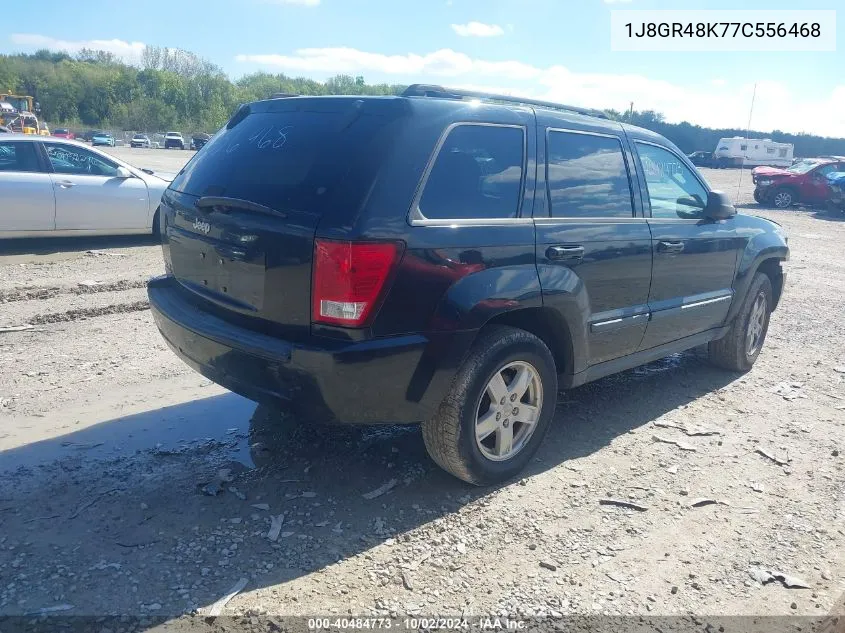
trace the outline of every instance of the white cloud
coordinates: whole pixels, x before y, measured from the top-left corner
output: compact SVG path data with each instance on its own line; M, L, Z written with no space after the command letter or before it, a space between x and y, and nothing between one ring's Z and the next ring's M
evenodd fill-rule
M100 50L110 52L126 62L136 64L140 62L142 53L145 47L144 42L128 42L120 39L102 40L62 40L39 34L12 33L10 37L11 42L26 50L48 49L54 51L64 51L74 55L83 49Z
M487 24L475 21L471 21L466 24L451 24L451 27L456 34L463 37L493 37L503 35L504 31L499 25L491 24Z
M103 40L99 39L83 40L63 40L39 34L33 34L13 33L9 38L12 43L18 46L20 51L33 52L40 49L45 49L58 52L64 52L74 55L85 49L110 52L126 63L138 66L142 61L142 55L147 45L143 42L134 41L130 42L118 39ZM163 47L168 51L172 52L180 49L171 47Z
M365 74L369 80L385 80L399 83L437 80L457 88L475 89L543 99L587 107L626 110L632 100L636 110L651 109L663 113L669 122L685 121L708 127L744 128L747 123L753 83L738 86L709 82L684 86L640 74L575 72L561 65L540 67L515 60L496 61L474 58L451 49L441 49L425 54L386 55L349 48L310 48L297 50L289 55L237 55L237 62L283 71L326 76L338 73ZM817 99L809 99L780 82L758 82L751 128L766 131L777 129L790 132L805 132L845 138L845 83L832 87L827 95Z
M711 84L715 86L721 87L726 85L726 80L722 78L715 78L711 80Z

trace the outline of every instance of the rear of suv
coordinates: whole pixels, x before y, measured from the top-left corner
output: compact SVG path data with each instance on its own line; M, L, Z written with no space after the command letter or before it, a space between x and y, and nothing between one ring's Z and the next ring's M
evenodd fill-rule
M193 368L218 383L255 400L351 424L422 423L425 444L434 461L459 478L478 485L500 481L519 473L536 451L553 418L558 387L568 388L693 347L709 343L712 361L731 370L747 371L757 358L785 280L780 264L788 255L785 237L773 222L736 214L723 194L711 191L685 156L667 140L646 130L622 125L574 107L414 85L401 97L300 97L268 100L243 106L176 177L161 200L160 219L166 275L151 281L148 290L155 322L170 347Z

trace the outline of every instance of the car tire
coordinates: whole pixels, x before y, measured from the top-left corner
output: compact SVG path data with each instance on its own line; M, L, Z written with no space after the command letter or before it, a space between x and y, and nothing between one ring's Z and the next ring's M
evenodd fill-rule
M157 208L152 221L152 236L158 238L156 237L160 237L160 208Z
M794 192L787 188L779 188L772 192L770 197L772 204L775 208L782 209L788 209L797 201Z
M710 362L719 367L732 371L745 372L751 369L758 357L763 346L767 332L773 303L773 293L771 281L765 273L757 272L753 279L739 311L725 336L708 344L708 353Z
M555 411L557 392L557 373L553 356L543 341L527 331L511 327L495 325L483 329L455 378L450 391L433 416L422 424L423 439L429 455L443 469L466 482L477 485L493 484L510 479L524 468L537 450L549 427ZM499 393L503 399L494 406L491 393ZM533 423L517 419L510 420L515 415L519 418L533 419ZM487 415L485 429L479 427ZM513 384L519 376L520 385Z

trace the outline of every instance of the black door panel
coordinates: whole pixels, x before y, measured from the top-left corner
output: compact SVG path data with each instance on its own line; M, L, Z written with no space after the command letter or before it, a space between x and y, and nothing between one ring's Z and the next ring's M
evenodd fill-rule
M583 356L574 360L576 367L566 369L576 374L591 365L634 353L638 348L647 326L648 298L652 264L651 235L646 220L639 216L639 198L631 194L637 189L636 176L630 167L632 158L621 130L618 136L590 131L547 128L545 132L546 155L545 168L538 171L538 188L547 192L542 205L535 205L535 222L537 238L536 256L544 304L563 313L574 302L578 306L580 333L585 342Z
M746 241L738 236L732 220L713 221L702 217L708 190L688 165L670 149L649 143L635 142L645 185L645 193L651 216L648 220L653 250L653 270L648 302L651 315L640 349L647 349L721 326L725 320L733 298L733 282L739 253Z
M536 219L535 223L537 234L537 262L545 305L555 307L561 302L571 300L572 294L583 291L586 298L584 321L588 326L588 363L593 364L634 352L638 348L646 327L647 302L652 262L650 233L645 220L639 219L610 223L549 219L544 220ZM581 258L564 260L550 259L547 252L557 246L582 249ZM562 268L572 272L579 281L579 287L562 286L561 281L571 279L571 275L560 274Z

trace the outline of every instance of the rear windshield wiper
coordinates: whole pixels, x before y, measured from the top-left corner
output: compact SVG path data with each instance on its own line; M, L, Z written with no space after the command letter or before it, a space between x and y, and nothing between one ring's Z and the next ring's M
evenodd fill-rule
M249 211L281 218L288 217L285 213L255 202L237 198L210 196L205 196L200 198L195 202L195 206L202 209L216 207L225 207Z

